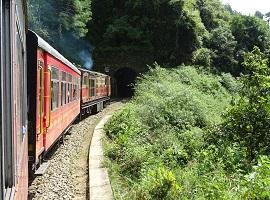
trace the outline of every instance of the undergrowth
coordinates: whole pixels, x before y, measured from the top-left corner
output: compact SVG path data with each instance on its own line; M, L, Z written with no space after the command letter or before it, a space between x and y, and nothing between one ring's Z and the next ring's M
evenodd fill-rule
M226 138L226 132L231 136L235 135L231 118L232 114L226 113L237 113L235 105L242 100L241 91L244 87L229 74L223 74L219 76L211 74L190 66L182 66L177 69L164 69L157 65L137 81L135 95L131 101L106 124L106 139L105 143L106 165L108 167L113 188L115 199L140 199L144 200L157 199L270 199L269 191L270 161L269 157L258 154L251 158L248 146L240 142L242 138ZM239 116L243 113L239 112L234 116Z

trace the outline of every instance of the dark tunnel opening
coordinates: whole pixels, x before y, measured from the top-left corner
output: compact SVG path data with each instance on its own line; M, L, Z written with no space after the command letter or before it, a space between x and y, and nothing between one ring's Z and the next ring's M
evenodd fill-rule
M114 77L116 81L117 96L120 97L124 98L131 97L134 95L134 86L137 75L137 73L133 70L129 68L121 68L115 73Z

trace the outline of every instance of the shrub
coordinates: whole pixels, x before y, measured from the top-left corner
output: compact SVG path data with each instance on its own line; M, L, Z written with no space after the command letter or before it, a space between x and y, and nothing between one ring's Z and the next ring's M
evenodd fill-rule
M245 60L244 65L250 72L250 73L242 77L243 87L240 94L240 98L229 110L226 114L224 122L221 125L220 131L213 135L213 137L218 137L220 141L228 143L237 143L244 148L246 148L246 157L243 157L247 163L255 164L259 155L270 153L270 105L270 87L269 82L270 70L268 66L268 61L257 47L252 52L245 55Z
M204 48L203 48L196 50L193 54L193 58L192 60L195 65L202 66L207 70L210 71L212 66L212 61L211 56L213 53L210 49Z
M253 167L253 171L248 175L246 175L244 180L243 181L244 188L242 190L242 196L246 199L270 199L270 157L268 156L260 156L259 160L257 165Z
M169 170L163 167L157 167L156 169L150 170L145 175L140 182L141 183L137 186L138 188L137 199L143 200L144 199L161 199L159 200L166 199L171 199L171 200L175 199L181 188L176 181L176 179L172 171Z
M120 179L127 181L123 189L113 186L116 194L121 194L121 190L129 192L119 198L130 199L215 199L223 196L229 199L233 199L239 194L232 190L240 179L233 180L226 175L226 170L234 170L234 166L239 160L236 155L242 156L242 149L235 146L228 148L223 148L225 154L222 154L213 132L213 127L220 127L219 124L223 122L222 114L230 104L233 92L237 90L238 85L236 80L228 75L217 76L191 66L182 66L177 69L169 70L155 65L148 73L138 80L134 97L122 110L113 116L106 126L106 133L109 143L106 147L106 155L113 164L107 166L116 166L111 169L116 169ZM224 158L228 162L223 162Z

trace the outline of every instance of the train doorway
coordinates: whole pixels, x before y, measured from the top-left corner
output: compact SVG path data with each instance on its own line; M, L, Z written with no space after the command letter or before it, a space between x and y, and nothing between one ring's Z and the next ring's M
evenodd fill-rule
M132 97L134 94L134 86L137 75L137 74L133 69L127 68L120 68L122 69L117 70L114 76L115 80L116 87L115 88L116 92L115 92L118 97L125 98Z

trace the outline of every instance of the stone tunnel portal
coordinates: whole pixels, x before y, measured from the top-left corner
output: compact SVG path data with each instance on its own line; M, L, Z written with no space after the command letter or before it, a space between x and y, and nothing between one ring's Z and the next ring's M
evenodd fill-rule
M116 93L118 97L132 97L134 94L134 86L137 75L137 74L133 69L124 67L120 69L115 72L114 76L116 84Z

